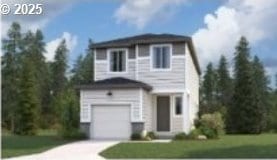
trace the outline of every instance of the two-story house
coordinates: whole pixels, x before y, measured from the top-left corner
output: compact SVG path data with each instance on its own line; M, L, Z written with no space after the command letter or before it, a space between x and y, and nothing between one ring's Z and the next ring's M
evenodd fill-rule
M191 38L186 36L167 34L144 34L142 35L117 39L93 44L91 48L94 52L94 67L95 71L94 76L95 83L78 86L80 89L80 124L82 129L93 139L129 139L131 134L145 130L154 132L160 136L172 136L177 133L182 132L188 133L193 126L193 122L197 115L199 102L199 81L200 69L194 47Z

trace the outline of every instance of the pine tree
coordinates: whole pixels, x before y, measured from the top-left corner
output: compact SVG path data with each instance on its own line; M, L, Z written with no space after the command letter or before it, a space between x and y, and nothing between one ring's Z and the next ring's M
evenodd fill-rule
M203 94L203 100L201 106L201 108L202 112L206 113L207 112L212 112L216 110L216 104L217 86L217 76L214 68L213 67L212 63L209 63L207 66L207 68L205 74L203 78L204 79L203 82L201 90Z
M265 71L263 65L257 56L255 56L252 64L253 70L253 76L254 84L253 88L255 89L255 103L257 110L259 116L255 117L257 118L259 123L260 123L258 127L260 130L260 132L264 129L266 128L266 121L267 113L269 109L269 103L268 99L269 95L267 86L268 84L268 80L265 74Z
M62 110L61 102L59 102L63 99L59 98L63 95L64 90L66 89L67 83L66 73L67 67L67 56L68 50L66 46L66 41L64 40L62 40L58 47L57 46L56 53L54 58L54 62L51 65L52 82L51 89L52 96L51 100L52 104L51 105L54 112L54 116L53 119L54 123L56 122L60 123L61 121L59 117L59 115Z
M256 103L255 99L253 73L252 66L250 60L250 49L248 46L248 42L245 37L242 37L239 42L236 48L235 56L234 79L235 77L234 88L233 102L232 107L228 107L227 126L227 132L232 133L260 133L261 129L260 122L259 123L260 117L259 108L254 104Z
M89 39L89 42L88 47L86 51L86 55L83 61L83 66L84 70L83 75L84 81L83 83L87 84L93 82L94 80L94 56L93 52L91 48L91 46L93 43L91 39Z
M25 57L23 62L22 75L20 83L20 90L19 105L16 112L18 117L17 121L16 132L17 134L24 135L33 135L36 133L37 125L38 111L37 113L38 107L38 96L36 90L37 90L36 86L35 74L33 64L30 58Z
M39 98L39 109L41 116L40 115L41 120L40 121L44 123L46 117L43 116L46 116L50 111L49 105L50 103L50 78L49 71L46 61L45 63L45 58L43 54L45 51L45 43L43 40L43 36L42 31L38 30L34 33L30 31L27 32L23 39L24 41L24 51L23 49L24 56L28 56L32 62L34 66L35 70L34 70L36 85L37 83L37 91L36 91Z
M21 28L19 24L20 23L13 22L7 34L7 39L2 40L3 44L3 48L2 48L4 55L3 53L2 62L2 97L2 121L5 126L13 132L14 132L15 120L16 117L15 112L16 108L18 104L17 103L19 92L18 88L19 84L20 62L20 55L22 48Z
M88 49L85 51L87 52L85 57L81 56L83 55L78 56L78 57L74 66L71 72L73 73L73 75L71 81L74 85L79 84L88 84L92 82L93 82L94 78L93 79L94 73L94 64L93 66L94 57L91 49L90 48L90 44L91 46L92 42L90 39L89 42Z
M67 65L67 58L68 50L66 46L66 42L67 41L63 40L62 41L57 48L55 53L54 62L53 62L51 67L52 73L52 87L53 95L56 96L65 89L67 81L66 75Z
M61 106L60 119L61 123L60 134L65 138L73 138L78 134L79 126L79 110L78 99L74 90L70 89L66 89L60 97L60 103L59 105Z
M219 62L218 71L217 69L218 75L218 93L219 103L223 106L228 107L230 105L232 94L232 82L228 69L228 64L226 58L222 55Z
M77 59L71 71L71 72L73 75L71 79L71 83L74 85L78 85L83 83L83 79L84 79L82 72L83 60L83 56L81 55L80 54L77 58Z
M277 72L275 75L275 92L277 95Z

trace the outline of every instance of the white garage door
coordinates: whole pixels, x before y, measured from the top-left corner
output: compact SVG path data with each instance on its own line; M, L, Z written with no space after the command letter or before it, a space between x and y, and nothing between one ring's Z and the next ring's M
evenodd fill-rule
M130 111L130 106L126 105L111 105L103 106L105 105L101 106L92 106L92 110L91 137L94 139L128 139L130 136L131 132Z

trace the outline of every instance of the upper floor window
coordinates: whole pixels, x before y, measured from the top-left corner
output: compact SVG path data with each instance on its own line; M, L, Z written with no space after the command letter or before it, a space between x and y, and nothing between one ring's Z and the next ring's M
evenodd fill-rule
M127 67L126 68L127 55L126 50L122 49L118 49L116 50L110 50L109 55L110 58L109 59L110 64L109 69L110 67L110 72L125 72Z
M152 57L152 68L157 69L169 69L171 64L170 57L171 59L171 46L169 45L154 45L151 47Z

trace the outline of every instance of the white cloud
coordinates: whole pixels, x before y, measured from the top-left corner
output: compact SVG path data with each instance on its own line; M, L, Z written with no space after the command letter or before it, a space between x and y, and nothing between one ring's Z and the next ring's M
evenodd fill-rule
M67 32L64 32L62 36L47 43L46 46L46 51L45 56L47 61L53 61L55 54L55 52L58 46L64 38L66 41L66 43L67 47L71 53L73 51L77 44L77 36L71 34Z
M78 0L46 0L48 1L42 0L36 0L34 3L34 0L19 0L21 1L15 0L3 0L1 1L4 5L4 3L9 4L10 8L12 9L10 14L6 15L2 15L1 28L2 33L5 34L10 26L12 22L16 21L20 23L23 31L29 30L30 29L32 30L41 29L47 25L49 21L62 13L72 6ZM24 4L38 4L42 4L43 12L41 15L17 15L11 14L15 9L14 4L17 4L15 3Z
M118 23L125 22L129 24L134 25L138 28L141 29L145 27L151 20L155 19L156 21L160 21L164 19L164 17L169 16L172 14L178 5L182 4L187 0L125 0L120 7L116 10L115 15L114 15Z
M219 60L218 59L221 53L230 58L233 56L234 48L238 40L242 35L246 36L250 43L254 45L266 39L273 38L277 33L277 21L274 20L277 18L277 0L269 0L265 1L257 0L228 0L225 4L221 6L213 13L207 14L204 19L205 27L199 29L193 34L193 38L199 55L202 66L203 67L210 61L214 62Z

